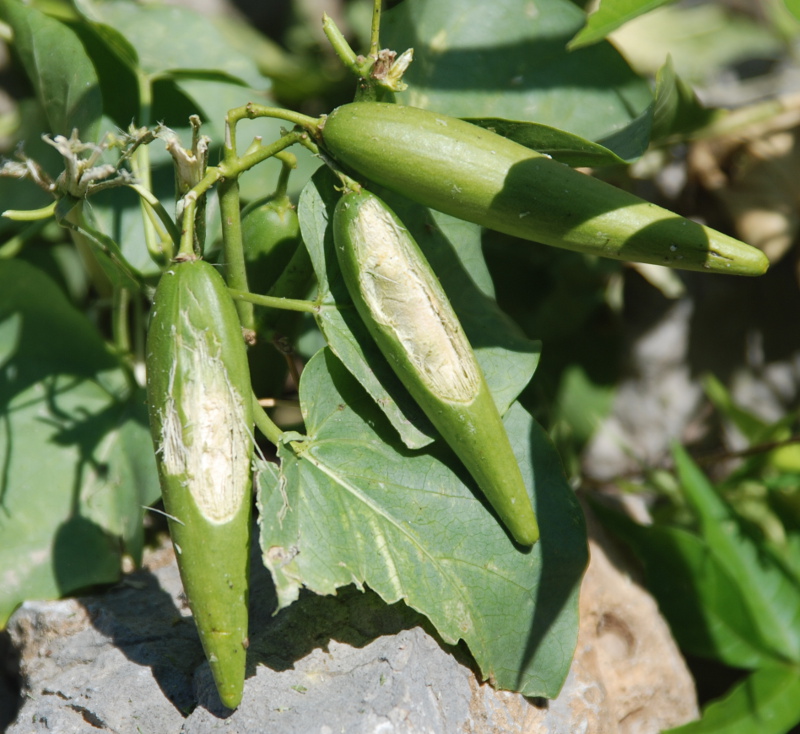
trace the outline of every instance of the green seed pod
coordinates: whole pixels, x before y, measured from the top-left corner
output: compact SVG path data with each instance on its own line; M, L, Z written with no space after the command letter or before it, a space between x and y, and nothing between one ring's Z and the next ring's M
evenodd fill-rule
M527 240L604 257L737 275L761 275L767 270L768 260L760 250L668 211L620 189L579 172L497 134L461 120L421 109L382 103L350 103L334 110L321 127L321 142L331 156L348 169L414 201L459 218Z
M472 349L442 287L413 238L381 199L365 190L345 193L337 204L333 220L335 247L344 279L357 310L381 350L407 389L467 469L517 542L531 546L539 537L536 517L501 418Z
M300 229L297 214L288 197L284 196L258 202L253 206L249 206L242 212L242 235L249 287L253 293L266 294L277 280L288 264L300 243Z
M147 388L149 413L163 498L183 584L223 704L233 709L241 702L248 640L248 598L251 506L252 408L247 356L237 312L223 280L212 265L200 260L178 263L164 273L156 291L147 341Z

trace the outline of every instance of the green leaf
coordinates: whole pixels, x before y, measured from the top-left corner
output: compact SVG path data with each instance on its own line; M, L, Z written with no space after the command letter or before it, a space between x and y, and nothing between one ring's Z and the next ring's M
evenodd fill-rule
M548 155L561 162L573 167L596 167L608 165L625 164L624 160L608 148L580 137L552 127L535 123L507 120L496 118L465 118L469 122L492 131L529 148Z
M668 734L784 734L793 730L800 721L800 671L796 668L771 666L756 671L743 681L735 686L721 699L710 704L704 710L701 720L668 730Z
M84 246L92 253L105 275L116 288L128 288L135 291L141 286L141 275L128 263L119 246L114 240L95 227L92 208L84 207L83 201L76 201L66 196L58 201L56 209L56 220L63 226L73 231L77 245ZM83 211L74 218L81 223L77 224L67 218L76 207Z
M652 134L653 140L658 141L666 140L673 136L687 136L709 124L726 113L721 110L706 108L697 97L692 88L677 75L672 58L668 57L665 63L658 72L656 79L656 97L653 117Z
M80 0L80 11L88 18L116 29L128 42L135 51L141 71L150 78L169 77L174 73L183 76L195 73L202 77L232 81L256 88L264 88L269 84L260 73L252 59L230 44L226 37L215 26L213 19L186 8L165 5L132 3L125 0Z
M415 238L441 281L473 347L501 414L505 412L530 380L538 364L540 344L526 339L486 293L490 280L481 254L479 228L428 210L400 197L381 193ZM320 306L318 323L331 348L383 409L408 447L421 448L432 441L436 432L408 394L357 315L339 271L329 224L339 195L334 188L336 180L326 168L316 174L301 195L298 211L303 235L318 279ZM481 291L476 282L485 285Z
M104 113L117 124L106 129L117 133L116 127L126 131L130 124L144 124L139 120L140 106L138 71L138 58L135 50L119 32L109 26L81 19L71 26L79 36L97 72L102 95Z
M653 593L681 648L697 656L715 659L734 667L753 668L775 662L775 658L761 638L757 623L753 618L746 603L746 589L742 588L703 540L682 529L657 525L645 528L620 514L595 503L595 509L605 525L629 544L644 565L649 590Z
M681 447L676 446L673 452L682 489L700 520L702 536L710 549L740 587L744 603L759 629L759 638L763 640L778 660L800 662L800 589L791 575L763 548L744 532L742 525L728 506L720 497L700 470Z
M95 143L103 107L98 78L91 60L76 34L64 24L16 0L1 0L0 15L12 28L14 35L14 46L49 120L52 133L69 137L73 129L77 127L81 140Z
M157 500L159 491L142 390L132 386L118 359L110 353L90 322L73 308L54 281L23 260L0 261L0 426L0 580L0 628L17 605L28 598L56 598L91 585L116 581L120 573L120 555L124 550L140 558L142 543L142 507Z
M748 12L738 12L731 6L721 3L679 3L665 5L635 19L619 29L614 35L614 43L639 73L656 75L668 56L672 57L677 72L681 78L693 84L710 85L718 75L739 64L756 59L778 58L784 53L785 43L767 23L756 23Z
M570 42L568 48L574 50L593 44L605 38L612 32L628 21L666 4L672 0L602 0L598 8L589 15L585 26Z
M648 139L637 131L642 124L648 129L652 95L646 81L635 74L616 50L606 42L571 53L565 45L584 23L584 12L568 0L540 0L536 3L498 2L488 4L482 0L407 0L385 14L382 30L382 44L399 51L414 47L414 60L404 77L410 89L398 95L398 102L436 110L458 117L473 118L495 117L509 120L530 121L567 131L591 141L599 141L627 160L643 153Z
M562 473L559 459L543 430L516 404L506 415L506 427L533 497L542 530L542 539L530 549L518 548L480 497L461 466L440 442L422 452L410 452L399 444L388 422L365 392L329 350L320 351L308 364L301 379L300 392L308 435L278 448L282 466L261 465L259 487L259 512L264 560L275 581L280 609L296 599L302 586L320 594L332 594L347 584L367 585L389 604L401 599L428 617L446 642L466 641L484 676L501 688L518 690L529 696L556 696L568 671L576 640L578 590L587 555L583 515Z

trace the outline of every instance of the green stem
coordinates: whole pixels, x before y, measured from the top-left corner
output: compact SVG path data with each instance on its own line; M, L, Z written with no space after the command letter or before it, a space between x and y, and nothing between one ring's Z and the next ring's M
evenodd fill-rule
M168 241L164 232L160 230L151 210L144 199L140 199L140 206L142 214L145 244L152 259L159 264L171 259L172 252L164 249ZM131 157L131 166L140 186L148 191L152 191L152 180L149 150L148 145L142 145L137 148ZM139 124L145 126L149 124L152 107L152 88L150 78L140 71L137 75L137 82L139 98Z
M128 355L131 351L131 343L129 322L130 292L127 288L119 287L115 287L113 295L112 320L112 334L113 342L120 354Z
M286 135L271 145L262 147L240 158L229 161L225 160L218 167L209 167L203 179L195 185L189 193L198 197L203 195L213 186L224 178L235 178L259 163L275 155L286 148L297 143L306 143L309 133L297 131Z
M226 122L230 129L230 144L235 150L235 125L240 121L246 119L256 119L262 117L268 117L286 120L310 132L314 132L318 128L319 120L291 110L270 107L253 103L249 103L238 108L231 109L228 113Z
M194 249L194 226L197 198L190 193L183 199L184 205L181 219L182 229L179 250L176 258L186 260L196 260L196 255Z
M374 0L373 5L373 9L371 29L370 54L371 57L376 58L380 49L380 42L379 38L380 34L380 26L381 16L382 0Z
M282 165L274 195L274 199L284 199L287 195L288 183L291 172L297 168L297 157L292 153L284 151L275 155L280 160Z
M139 98L139 102L138 125L147 127L150 123L152 107L152 82L150 77L140 70L137 73L137 83Z
M37 210L4 210L0 216L15 221L24 221L31 222L43 220L47 220L54 215L56 209L57 201L54 201L50 204Z
M181 233L177 226L166 210L158 199L151 191L139 184L129 184L130 187L148 204L150 208L158 217L164 225L166 230L165 235L171 239L175 247L179 246L181 237Z
M288 264L266 295L271 298L292 299L306 294L314 278L313 268L307 248L301 244L296 249ZM266 334L270 332L274 333L288 326L287 321L292 319L293 315L289 311L273 309L264 313L260 319L262 331Z
M237 289L231 287L229 290L230 295L237 303L244 302L270 308L300 312L311 313L317 313L319 309L319 304L311 301L285 298L280 297L260 295Z
M252 394L253 411L254 423L261 433L275 446L279 446L282 440L283 433L279 427L271 420L264 409L259 403L255 394Z
M324 32L334 51L344 65L356 76L362 76L362 66L355 52L331 18L327 14L323 14L323 32Z
M229 287L241 291L248 291L248 287L242 235L238 178L226 178L219 181L219 199L222 221L222 230L225 278ZM252 303L244 300L236 300L236 306L243 329L255 331L255 323Z

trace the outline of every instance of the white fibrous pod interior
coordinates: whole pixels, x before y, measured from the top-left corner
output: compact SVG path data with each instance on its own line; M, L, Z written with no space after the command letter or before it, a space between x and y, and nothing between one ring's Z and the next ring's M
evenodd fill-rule
M252 434L245 422L245 410L242 396L230 383L226 367L220 356L220 346L212 332L195 328L184 313L185 322L177 337L184 343L177 345L178 359L173 363L170 374L170 395L163 411L161 451L164 470L170 475L186 477L186 486L204 517L212 522L223 523L231 520L239 510L250 480ZM180 412L175 399L180 401Z
M359 215L353 221L352 241L357 249L356 256L360 264L360 288L362 296L375 320L392 331L429 390L442 399L468 403L476 397L481 384L479 367L465 334L441 286L419 253L408 232L400 226L379 201L368 199L361 204Z

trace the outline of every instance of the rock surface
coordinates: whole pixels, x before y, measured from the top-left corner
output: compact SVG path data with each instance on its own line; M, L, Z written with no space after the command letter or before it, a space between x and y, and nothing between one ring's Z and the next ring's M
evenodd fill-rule
M531 700L517 694L496 691L476 677L466 651L441 645L420 616L401 604L387 606L373 594L345 588L336 598L307 595L275 617L255 612L244 701L233 714L221 708L184 597L170 548L149 555L145 569L129 575L120 585L99 596L53 602L28 602L13 615L8 628L20 655L24 702L7 734L35 734L39 732L145 734L255 734L267 731L289 734L348 732L385 734L405 732L547 734L645 734L688 721L698 716L693 682L651 597L641 588L595 524L590 522L592 559L582 587L580 632L575 660L560 696L553 701ZM274 609L274 594L267 574L258 565L253 584L253 609Z

